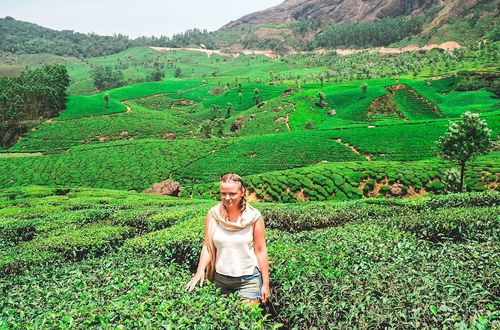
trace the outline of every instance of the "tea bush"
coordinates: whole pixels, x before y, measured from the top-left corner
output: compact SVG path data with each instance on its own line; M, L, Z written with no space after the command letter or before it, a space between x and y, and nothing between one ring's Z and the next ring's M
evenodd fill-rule
M471 244L435 243L417 240L411 235L381 226L364 223L299 233L287 240L270 244L268 249L272 263L273 303L289 328L343 328L358 327L363 328L478 327L482 324L493 327L499 324L497 302L499 270L494 259L498 252L498 241Z
M490 240L498 242L500 238L500 219L498 207L474 207L470 208L447 208L425 211L416 214L400 215L387 219L383 219L382 223L389 227L411 232L419 238L435 241L452 240L457 241L470 240L485 241Z
M498 306L499 271L498 262L498 192L467 193L444 196L423 196L412 199L390 199L380 198L338 202L331 201L289 204L251 202L263 215L267 227L266 238L270 263L271 295L267 308L273 316L263 316L260 311L239 308L238 297L220 298L212 282L189 293L183 289L197 266L203 242L204 217L215 202L89 188L27 187L0 190L0 236L9 238L0 240L0 328L63 327L189 327L218 328L225 327L268 328L282 324L288 328L418 328L422 327L449 328L495 327L499 325ZM17 238L13 230L25 223L32 229L33 237ZM268 182L277 185L287 183L281 176Z
M438 180L444 175L446 164L437 161L399 162L387 162L376 161L372 162L327 162L306 167L281 171L274 171L269 173L243 176L252 200L290 203L307 201L344 200L353 200L365 197L410 197L425 193L440 194L444 192L442 183ZM496 175L494 178L484 173L489 171L500 173L494 166L497 158L496 153L469 166L466 172L467 178L473 177L476 172L480 174L473 179L477 190L485 190L490 179L496 182ZM199 184L187 186L182 195L187 196L206 198L218 198L219 192L219 182ZM390 188L394 185L402 185L400 193L393 193ZM379 190L374 189L376 185L380 186Z
M237 328L257 329L272 328L275 323L268 320L268 316L261 313L261 308L253 309L241 304L238 296L221 297L213 284L208 282L201 288L197 287L193 292L187 292L184 287L192 275L183 267L152 256L128 254L121 252L62 266L47 266L31 273L20 276L0 277L0 328L88 328L204 328L208 329Z

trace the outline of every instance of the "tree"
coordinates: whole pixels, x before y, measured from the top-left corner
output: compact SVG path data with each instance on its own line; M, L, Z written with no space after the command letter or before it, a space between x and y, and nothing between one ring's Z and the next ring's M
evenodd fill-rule
M366 95L366 92L368 88L368 84L367 83L363 83L360 87L361 90L364 95Z
M163 63L159 62L156 62L152 71L149 76L149 80L155 81L159 81L163 80L165 76L165 72L163 67Z
M460 120L450 123L448 130L437 142L440 152L440 156L457 163L460 168L460 176L459 191L462 193L464 177L466 163L479 155L488 153L492 147L491 132L485 120L481 120L478 113L467 112L462 115Z
M231 116L231 112L233 109L233 104L231 103L227 103L227 110L225 118L227 119L228 118Z
M328 104L325 103L325 99L326 97L324 93L323 92L319 92L317 95L317 96L319 100L317 104L320 107L324 107Z
M201 122L200 129L201 135L207 138L209 138L211 134L213 129L213 125L212 120L208 119Z
M98 66L92 69L91 75L94 80L95 87L100 90L106 90L115 88L123 86L124 84L123 74L122 71L117 71L113 70L110 66Z
M221 117L221 107L216 104L212 104L211 107L211 118L213 119Z
M258 105L261 101L260 97L260 93L259 89L255 88L254 91L254 96L255 104Z
M181 67L177 67L175 70L174 75L175 78L181 78L182 76L182 72L180 68Z
M308 119L304 125L303 127L305 130L316 129L318 127L316 121L312 120L313 119Z
M106 105L106 107L109 107L109 103L110 97L108 93L106 93L105 95L104 93L103 100L105 101Z
M223 136L223 131L225 124L225 120L220 118L217 118L212 121L212 124L215 130L216 130L216 134L219 138Z

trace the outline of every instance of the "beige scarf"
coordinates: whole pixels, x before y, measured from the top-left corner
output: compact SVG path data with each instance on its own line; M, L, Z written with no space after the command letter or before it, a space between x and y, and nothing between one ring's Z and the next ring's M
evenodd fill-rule
M206 241L208 250L210 254L211 258L210 262L207 267L207 271L206 275L209 280L212 281L215 271L216 249L213 240L213 234L218 224L227 231L235 232L254 224L261 216L260 211L256 209L247 202L246 207L242 214L235 222L229 221L229 216L224 206L221 201L220 203L210 209L209 214L209 222Z

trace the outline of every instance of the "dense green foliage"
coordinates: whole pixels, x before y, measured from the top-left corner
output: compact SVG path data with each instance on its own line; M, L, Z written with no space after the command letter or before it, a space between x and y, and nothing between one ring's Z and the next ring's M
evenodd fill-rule
M277 322L288 328L498 328L499 179L499 150L473 160L465 173L466 194L445 195L449 190L449 163L437 158L436 140L468 110L484 120L496 141L500 132L498 82L499 43L492 42L448 52L435 50L386 55L364 52L343 56L333 52L286 55L274 60L263 55L223 55L184 50L162 51L137 46L112 55L112 51L128 45L156 45L217 44L221 35L240 38L230 31L211 33L194 30L170 39L109 37L109 48L95 48L92 52L111 55L82 59L49 55L1 54L0 72L10 74L47 63L64 63L71 80L66 109L36 127L0 154L0 328L96 327L101 328L272 328ZM221 299L212 283L189 293L182 289L196 267L203 239L204 216L219 196L218 177L225 172L238 172L248 185L248 201L261 210L266 223L271 276L271 298L263 313L239 305L237 296ZM175 198L136 193L168 178L179 182L182 197ZM321 28L321 22L300 22L286 26L307 40L309 34ZM64 55L77 51L56 34L51 42L37 41L40 46L49 45ZM88 53L99 37L64 32L83 46L78 52ZM368 35L398 20L352 25L353 30L363 27ZM262 41L262 47L282 48L279 42L253 40L248 30L243 35L249 46ZM17 50L31 47L28 42Z
M250 309L244 305L240 304L238 296L224 297L218 296L216 287L210 283L192 293L186 292L183 287L189 279L190 274L185 267L165 262L163 258L122 254L112 254L99 259L90 259L78 264L45 267L33 274L19 277L9 277L0 279L0 292L13 285L17 289L2 293L0 300L0 327L12 328L33 327L55 328L62 327L106 328L110 327L143 328L158 327L169 328L202 327L206 329L236 328L259 329L265 324L269 328L273 322L266 321L259 309ZM45 300L48 292L52 295L50 301ZM36 305L44 307L31 308Z
M418 34L420 32L425 21L425 17L421 16L415 16L410 18L401 17L393 18L386 18L379 21L375 21L351 23L351 22L334 25L327 28L319 34L314 42L314 47L334 49L336 48L367 47L386 46L410 36Z
M288 327L397 327L403 324L409 327L494 327L498 325L498 266L495 258L499 251L498 211L500 200L498 192L463 194L425 198L396 200L378 199L340 203L322 202L289 205L253 203L262 212L266 222L270 265L272 318L239 305L237 297L220 298L212 282L189 293L183 289L197 263L203 236L203 216L214 203L117 191L74 188L27 187L0 190L0 229L2 247L0 257L0 326L11 328L38 326L107 327L111 326L152 327L163 326L184 327L201 326L211 328L228 327L267 328L279 323Z
M222 149L232 142L225 140L208 140L204 139L171 141L165 141L158 139L143 139L136 141L117 141L107 142L101 145L92 145L76 147L62 153L39 156L15 158L0 158L0 162L3 169L0 173L1 186L18 186L32 183L54 185L66 185L142 191L155 183L166 179L171 172L180 171L198 158L202 158L210 154L214 151Z
M70 82L66 68L61 65L48 65L41 68L24 72L18 76L12 78L4 77L0 77L0 146L5 147L10 144L27 129L26 122L30 120L37 120L55 117L61 110L65 108L66 98L66 90Z
M441 194L445 192L445 188L442 182L446 171L446 163L434 161L404 162L327 162L303 168L246 176L245 181L252 199L270 202L280 202L291 203L307 201L334 200L340 201L368 197L412 197L416 195L429 193L434 194ZM494 153L491 157L485 157L479 160L468 169L465 181L470 190L481 191L488 190L490 186L494 186L498 180L498 153ZM182 196L189 196L218 199L219 195L219 182L189 185L184 192Z
M31 54L44 53L48 53L66 56L72 56L80 58L102 56L116 53L132 47L143 46L176 47L205 44L209 49L215 45L206 38L211 34L207 30L192 29L182 33L176 34L170 38L166 36L156 37L140 37L131 40L129 37L121 34L110 36L100 36L94 33L85 34L76 32L69 30L57 31L39 26L35 24L30 23L7 18L0 18L0 33L2 37L0 41L0 50L6 52Z

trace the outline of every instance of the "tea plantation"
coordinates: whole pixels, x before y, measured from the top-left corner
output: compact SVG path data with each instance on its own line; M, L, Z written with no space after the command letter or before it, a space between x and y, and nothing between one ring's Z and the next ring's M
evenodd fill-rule
M252 312L238 303L238 297L221 298L212 282L190 293L183 289L197 263L203 236L205 213L216 201L173 198L121 191L80 188L30 186L4 189L0 193L0 229L2 246L0 258L0 324L3 328L46 327L186 327L199 326L211 328L229 327L268 328L281 325L292 328L317 327L428 327L494 327L498 325L498 298L499 208L500 196L498 192L469 193L392 201L383 198L344 202L315 202L294 204L254 203L266 219L268 248L270 259L272 297L265 310Z
M363 53L341 56L333 52L291 54L272 59L263 55L213 55L187 50L160 51L140 46L112 55L81 60L38 55L19 56L18 64L33 68L50 61L64 62L71 81L65 109L52 118L33 119L28 130L0 151L0 329L77 328L315 329L332 328L392 328L499 329L500 163L499 41L484 45L447 52L435 50L386 55ZM196 268L203 239L205 214L219 199L219 177L227 171L241 174L248 188L248 200L263 213L270 264L271 296L268 304L250 308L240 303L238 296L221 297L213 282L188 293L184 288ZM436 142L447 130L450 124L469 111L479 114L491 130L492 150L466 163L464 193L450 193L448 171L458 165L441 157ZM106 66L123 77L118 88L97 91L93 69ZM155 184L168 179L178 182L182 190L176 197L141 193ZM157 69L163 77L150 79Z

